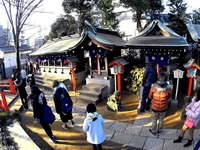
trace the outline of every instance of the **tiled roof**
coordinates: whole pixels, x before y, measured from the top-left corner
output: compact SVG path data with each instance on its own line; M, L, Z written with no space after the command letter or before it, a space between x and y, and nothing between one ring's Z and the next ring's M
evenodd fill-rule
M0 47L0 51L1 50L6 53L10 52L14 52L15 50L14 51L14 46L3 46L5 47ZM25 51L33 49L28 45L23 45L19 47L19 51Z
M162 23L162 22L158 20L154 20L137 36L133 38L130 39L126 44L127 47L131 47L140 48L157 47L162 48L183 47L187 48L188 47L188 43L186 42L185 38L180 36L173 31Z
M124 59L121 57L117 57L119 58L114 58L114 60L108 65L110 66L114 64L115 63L117 63L123 65L123 66L128 64L130 62L128 62Z
M200 24L186 24L188 31L194 41L200 43Z
M121 38L117 32L104 29L97 28L93 27L94 30L90 30L86 31L83 37L77 36L79 35L74 35L71 37L63 37L60 39L58 39L51 41L50 40L46 43L40 48L34 52L29 55L32 56L45 55L54 54L65 53L69 51L74 50L79 46L81 45L88 44L88 41L84 43L85 39L88 38L94 43L99 46L103 46L103 48L112 50L117 47L123 47L126 42Z
M96 31L88 31L88 36L93 40L103 45L104 46L109 48L112 49L115 47L123 47L125 45L126 41L123 40L116 31L112 31L105 29L96 28Z
M82 37L79 37L77 34L76 36L68 37L63 37L60 39L55 39L52 41L50 40L46 43L40 48L34 52L29 55L31 56L45 55L59 53L63 53L71 49L79 43L82 39Z

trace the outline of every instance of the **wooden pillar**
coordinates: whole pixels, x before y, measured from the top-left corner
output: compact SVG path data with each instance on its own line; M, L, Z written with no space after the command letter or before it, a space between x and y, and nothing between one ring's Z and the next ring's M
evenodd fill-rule
M160 76L160 69L159 64L156 65L157 71L158 76Z
M105 67L106 75L108 78L108 64L107 57L104 57Z
M96 57L97 67L97 74L101 74L100 64L99 55L97 53Z
M45 72L45 66L44 63L46 62L43 62L43 72Z
M169 66L168 64L167 69L168 81L170 78L170 64Z
M63 61L60 62L61 66L61 74L65 73L64 72L63 65Z
M92 63L91 56L89 56L89 65L90 75L92 75Z
M55 62L55 59L54 62L54 73L57 73Z
M76 85L75 72L73 67L71 70L71 77L73 90L76 92Z
M48 61L48 67L49 71L47 72L51 72L51 69L49 63L49 59Z

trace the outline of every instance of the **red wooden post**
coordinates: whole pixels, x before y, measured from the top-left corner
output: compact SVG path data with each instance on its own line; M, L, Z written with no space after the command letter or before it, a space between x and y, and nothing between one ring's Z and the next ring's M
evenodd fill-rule
M190 77L188 89L188 96L192 95L191 94L191 90L192 86L193 78L191 75Z
M71 69L72 75L72 82L73 90L75 90L76 92L76 87L75 74L74 68Z
M160 76L160 68L158 63L156 66L158 76Z
M122 92L121 87L121 74L119 72L117 76L118 76L118 91L120 94L119 99L121 102L121 90Z

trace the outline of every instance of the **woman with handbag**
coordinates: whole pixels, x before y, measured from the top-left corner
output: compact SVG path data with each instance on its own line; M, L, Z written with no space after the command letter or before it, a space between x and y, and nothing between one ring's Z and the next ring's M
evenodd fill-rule
M31 88L31 93L29 97L32 101L33 111L33 115L34 119L37 119L37 122L41 125L48 136L49 138L49 142L54 143L56 143L55 137L53 135L50 125L44 121L44 105L46 105L47 104L46 99L44 93L37 87L39 86L33 85Z
M189 139L187 143L183 145L185 146L183 147L187 147L191 145L192 145L193 137L193 133L195 128L199 125L200 121L200 100L199 102L200 98L200 88L198 88L195 92L193 97L191 103L185 108L187 117L182 128L181 133L178 138L179 139L177 139L172 142L176 143L180 143L182 140L186 130L188 129L189 131Z

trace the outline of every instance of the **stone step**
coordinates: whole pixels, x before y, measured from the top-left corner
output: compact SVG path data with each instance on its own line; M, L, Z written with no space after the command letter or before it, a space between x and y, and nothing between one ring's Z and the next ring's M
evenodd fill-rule
M47 78L49 77L44 77L40 75L36 75L35 78L36 84L42 87L45 87L47 89L51 88L54 80L57 80L56 78L50 78L52 77ZM73 89L72 88L71 81L68 79L64 80L59 80L60 81L64 83L69 91Z
M48 90L53 91L52 84L46 84L48 83L43 84L45 83L35 82L37 83L35 84L41 88Z
M88 83L90 84L87 84L83 86L82 87L83 90L88 90L92 91L101 92L102 94L103 89L107 87L106 85L100 84Z
M102 101L101 100L97 98L88 96L81 95L77 98L82 101L83 101L88 104L91 103L93 103L97 105L98 104Z
M81 90L80 93L81 94L79 95L92 97L100 99L101 97L101 93L99 92L94 91L90 91L86 90L88 91L84 90Z

